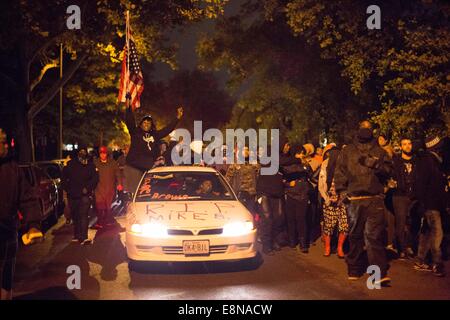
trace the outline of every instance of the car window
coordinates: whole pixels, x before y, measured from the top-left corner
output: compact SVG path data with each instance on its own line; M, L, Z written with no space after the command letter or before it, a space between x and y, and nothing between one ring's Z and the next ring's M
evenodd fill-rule
M33 176L31 167L27 166L22 166L24 167L20 167L23 173L25 178L27 181L31 186L35 186L36 184Z
M58 179L61 178L61 171L59 165L55 164L56 165L48 164L50 165L46 165L43 168L50 178L54 179Z
M50 180L50 178L42 169L38 167L34 167L36 176L37 183L42 183L46 181L46 180Z
M159 201L175 201L198 200L235 200L233 193L223 179L218 173L210 172L168 172L166 173L147 173L142 180L136 195L136 202Z

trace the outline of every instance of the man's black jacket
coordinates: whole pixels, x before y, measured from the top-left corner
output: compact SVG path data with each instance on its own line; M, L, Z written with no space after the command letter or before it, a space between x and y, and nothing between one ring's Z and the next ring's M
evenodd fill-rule
M34 190L29 184L16 162L9 159L0 159L0 240L10 239L17 237L18 219L18 209L23 214L26 223L32 226L39 226L41 217L40 215L39 204Z
M339 193L345 193L350 196L365 196L382 195L384 191L384 187L387 180L392 175L392 162L387 153L373 140L366 143L362 143L358 141L349 145L343 149L338 157L334 178L336 191Z
M417 157L413 156L409 162L411 163L412 167L412 172L410 173L411 177L412 186L412 190L408 190L408 187L406 181L407 175L405 166L403 161L401 155L394 155L393 160L393 179L396 181L397 185L394 191L394 195L401 196L407 196L414 199L417 198L417 183L419 174L424 174L424 172L417 172L420 168L417 163Z
M146 132L139 127L141 126L136 126L134 115L131 109L129 107L126 112L125 121L128 130L130 134L131 142L130 148L126 160L126 164L133 167L144 171L151 169L157 156L158 149L157 142L165 137L174 130L179 121L177 118L171 122L164 128L160 130L153 129L148 132Z
M436 157L432 154L428 152L420 152L417 156L417 171L418 173L416 183L416 194L422 207L425 211L432 210L441 211L441 213L445 212L446 205L445 196L445 176Z
M94 164L91 160L87 164L83 164L75 157L73 160L69 161L66 167L64 167L62 177L62 184L63 188L67 193L69 198L74 199L79 199L83 196L91 196L97 185L99 178L98 173ZM83 194L83 189L86 191Z

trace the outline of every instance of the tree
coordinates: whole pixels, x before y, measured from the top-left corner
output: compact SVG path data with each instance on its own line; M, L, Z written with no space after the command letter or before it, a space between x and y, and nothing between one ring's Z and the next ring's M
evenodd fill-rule
M106 53L113 55L123 47L124 11L131 10L131 21L139 53L148 61L161 61L173 64L173 48L166 48L163 31L186 23L204 18L213 18L222 13L225 0L209 1L192 0L144 1L110 1L104 0L96 1L84 0L76 1L56 0L51 2L27 0L4 0L0 6L0 46L2 50L9 53L9 64L0 73L0 78L10 87L15 89L15 93L17 134L20 146L20 159L25 162L32 159L31 151L30 128L33 119L54 97L62 86L66 84L84 63L95 63L96 57ZM64 44L65 52L71 55L73 62L65 70L64 76L60 79L46 77L50 69L57 67L57 46L60 42ZM67 30L66 25L66 7L75 4L81 8L81 30ZM52 84L48 86L43 85L48 80ZM44 86L47 90L39 90Z
M450 33L448 26L450 7L446 2L433 0L384 2L381 4L382 22L382 30L367 30L365 22L365 9L372 3L368 1L351 2L347 1L334 1L292 0L284 4L289 25L296 35L306 37L310 43L318 44L322 49L322 57L336 59L343 68L342 76L349 79L354 93L358 95L366 85L379 96L380 111L375 113L373 119L380 124L382 130L389 131L396 137L408 131L419 131L448 133L450 127L448 105L450 89L448 82L448 64L450 57ZM370 86L375 82L379 86Z
M283 12L275 13L268 17L264 2L250 2L246 3L239 15L225 19L220 19L217 25L215 35L202 37L197 48L202 68L216 70L224 67L230 73L229 89L235 93L239 93L239 99L235 105L229 126L248 128L280 128L282 135L287 137L293 142L312 141L317 144L325 136L335 140L339 138L342 142L348 133L346 126L342 124L342 117L349 121L357 117L357 111L364 108L350 90L348 82L341 79L339 66L334 61L321 59L319 47L309 44L306 40L294 36L287 23Z
M295 140L305 140L319 135L322 127L326 136L349 136L356 121L369 116L379 125L381 130L392 132L394 139L408 130L416 131L448 133L450 127L448 105L449 90L448 71L450 36L448 26L450 7L446 2L436 0L388 1L380 3L382 19L381 30L368 30L366 20L369 16L366 11L372 1L280 0L249 0L242 7L241 13L235 17L224 19L218 24L216 35L203 38L198 49L204 67L213 69L225 67L231 74L230 87L235 89L245 85L245 93L236 106L233 115L238 122L247 119L252 126L256 124L277 125ZM292 125L284 126L286 117ZM255 115L246 117L246 111Z

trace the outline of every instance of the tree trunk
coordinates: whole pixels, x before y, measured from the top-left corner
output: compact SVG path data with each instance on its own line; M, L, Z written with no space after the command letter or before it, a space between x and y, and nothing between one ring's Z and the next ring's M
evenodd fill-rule
M30 131L27 114L30 101L29 78L29 70L26 44L22 43L19 47L19 55L20 77L17 101L18 101L16 108L16 115L17 137L19 150L19 162L23 163L32 161Z

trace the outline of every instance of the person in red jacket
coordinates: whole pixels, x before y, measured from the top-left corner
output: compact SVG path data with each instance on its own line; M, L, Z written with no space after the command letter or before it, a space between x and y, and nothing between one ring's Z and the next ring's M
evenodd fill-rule
M117 162L111 157L109 157L107 147L103 146L99 150L99 158L94 161L99 177L99 181L95 190L95 197L97 213L97 222L95 226L98 229L115 224L114 223L114 219L111 212L111 206L116 194L116 190L121 191L123 190L122 181L122 175Z

